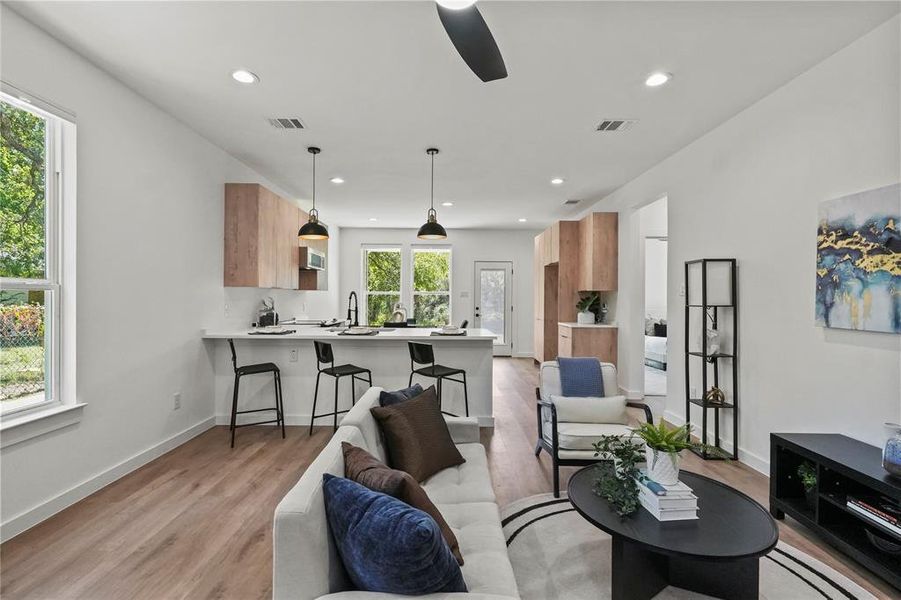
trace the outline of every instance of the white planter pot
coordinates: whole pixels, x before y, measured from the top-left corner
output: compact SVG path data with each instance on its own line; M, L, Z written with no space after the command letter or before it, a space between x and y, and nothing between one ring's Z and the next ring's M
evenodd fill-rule
M595 314L589 311L583 312L577 312L577 324L594 324L596 319Z
M656 451L648 447L645 448L648 477L654 481L662 485L674 485L678 483L678 478L681 460L681 456L677 453L668 453L660 451Z

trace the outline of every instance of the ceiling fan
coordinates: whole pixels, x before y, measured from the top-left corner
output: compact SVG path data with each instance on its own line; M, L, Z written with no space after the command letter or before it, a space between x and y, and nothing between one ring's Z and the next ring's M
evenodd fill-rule
M475 0L436 0L436 6L440 20L450 39L460 55L470 68L483 82L487 82L507 77L507 71L499 49L486 23L475 4Z

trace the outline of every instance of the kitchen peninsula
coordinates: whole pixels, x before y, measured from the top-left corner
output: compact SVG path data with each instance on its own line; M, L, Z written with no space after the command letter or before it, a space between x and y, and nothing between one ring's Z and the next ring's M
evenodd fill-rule
M382 328L376 335L364 336L342 335L339 331L315 326L289 325L296 332L284 335L262 335L254 333L254 329L206 330L203 336L213 368L217 424L228 424L234 377L227 339L234 339L239 364L274 362L281 371L287 425L308 425L312 406L317 370L313 339L333 343L336 364L352 363L372 370L373 385L390 389L399 389L407 386L410 373L410 362L407 341L415 341L433 344L437 363L465 369L467 375L470 415L478 417L481 427L493 426L492 397L492 365L494 334L485 329L469 328L464 336L437 336L432 328ZM241 410L271 406L273 394L271 376L242 379L239 406ZM464 408L462 385L446 382L443 391L443 409L456 414L463 414ZM334 391L334 379L323 376L318 397L332 402ZM339 393L339 409L350 407L349 377L341 382ZM427 387L435 380L416 376L413 380ZM358 383L354 398L359 398L367 386ZM316 421L323 426L330 424L327 418ZM249 415L248 423L255 416Z

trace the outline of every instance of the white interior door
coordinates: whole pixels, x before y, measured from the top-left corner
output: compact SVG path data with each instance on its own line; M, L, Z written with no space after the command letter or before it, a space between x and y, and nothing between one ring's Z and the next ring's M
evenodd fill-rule
M488 329L497 336L494 342L494 355L508 356L512 355L512 277L513 271L512 262L490 261L475 261L474 308L473 327Z

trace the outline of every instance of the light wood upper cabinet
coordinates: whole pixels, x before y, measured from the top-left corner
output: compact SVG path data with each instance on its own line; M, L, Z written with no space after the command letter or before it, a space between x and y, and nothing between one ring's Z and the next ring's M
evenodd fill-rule
M585 291L615 291L618 285L618 213L592 213L578 222L579 254L579 266L578 289Z
M298 229L309 218L305 211L259 184L227 183L225 187L224 285L230 287L246 287L317 290L326 288L320 283L326 280L321 271L306 272L302 275L299 269L299 247L304 241L297 239ZM308 243L327 253L327 241Z

